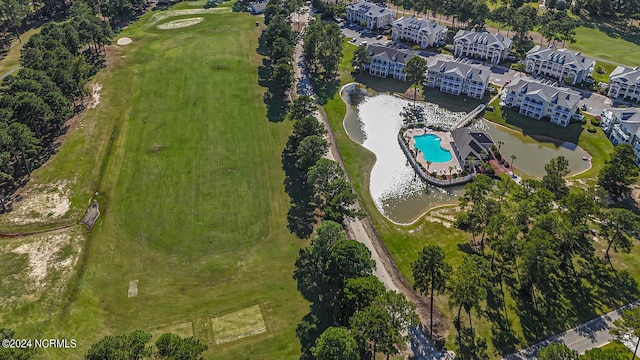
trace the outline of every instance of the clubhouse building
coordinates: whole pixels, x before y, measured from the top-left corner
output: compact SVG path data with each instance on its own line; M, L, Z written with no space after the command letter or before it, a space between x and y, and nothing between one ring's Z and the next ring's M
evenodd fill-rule
M518 78L504 88L504 96L503 100L506 106L519 108L519 113L526 116L539 120L545 118L549 118L551 123L564 127L568 125L572 117L576 112L581 97L579 93L571 89L559 87L546 81L542 81L526 78Z

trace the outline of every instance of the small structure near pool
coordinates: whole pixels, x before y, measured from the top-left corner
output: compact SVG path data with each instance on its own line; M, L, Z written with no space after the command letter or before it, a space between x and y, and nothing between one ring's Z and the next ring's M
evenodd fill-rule
M418 175L425 181L433 185L442 186L450 186L463 184L472 180L476 174L475 165L475 160L486 160L491 152L491 148L494 143L489 134L482 132L474 132L466 128L460 128L450 131L433 130L427 127L417 127L410 125L402 128L398 134L398 141L405 155Z

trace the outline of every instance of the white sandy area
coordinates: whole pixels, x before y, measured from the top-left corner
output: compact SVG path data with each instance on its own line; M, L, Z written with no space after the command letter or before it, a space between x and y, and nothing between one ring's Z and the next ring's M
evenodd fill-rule
M228 7L217 7L219 8L201 9L195 9L173 10L169 10L165 11L157 12L150 18L146 25L147 26L153 25L166 19L171 17L189 15L207 14L224 13L229 13L233 10Z
M174 29L183 28L195 25L203 21L205 19L202 17L195 17L197 18L192 18L176 20L166 23L158 25L157 28L161 30L169 30Z
M127 45L131 43L132 41L132 39L128 37L124 37L117 40L117 42L118 45Z
M70 202L65 182L60 182L50 186L41 186L32 188L24 192L21 199L16 204L13 209L8 215L9 221L15 224L22 225L52 220L60 218L66 214L70 208Z

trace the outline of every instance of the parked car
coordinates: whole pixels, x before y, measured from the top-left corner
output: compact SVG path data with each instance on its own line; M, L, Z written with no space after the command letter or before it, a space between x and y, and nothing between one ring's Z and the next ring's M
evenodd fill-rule
M379 40L383 38L383 35L380 34L376 36L376 40L377 39Z

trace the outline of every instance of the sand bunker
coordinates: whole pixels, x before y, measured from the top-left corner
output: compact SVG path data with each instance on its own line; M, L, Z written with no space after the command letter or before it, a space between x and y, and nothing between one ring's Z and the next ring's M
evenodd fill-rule
M118 45L127 45L131 43L132 41L132 39L127 37L124 37L117 40L117 42Z
M174 10L170 10L158 12L154 13L145 25L145 27L151 26L166 19L171 17L188 15L209 14L231 13L232 9L228 7L216 7L218 8L202 9L194 9Z
M166 30L182 28L192 26L197 24L203 21L205 19L201 17L197 17L195 18L190 18L171 21L170 22L158 25L157 28L161 30Z

